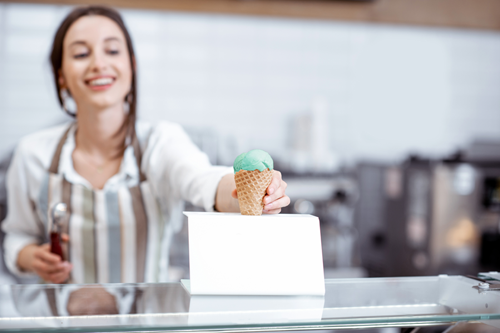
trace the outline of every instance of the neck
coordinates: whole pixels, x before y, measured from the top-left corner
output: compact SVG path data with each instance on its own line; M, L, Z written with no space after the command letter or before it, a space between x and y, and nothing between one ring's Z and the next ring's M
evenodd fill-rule
M99 160L106 160L115 157L123 150L127 131L125 130L120 131L122 125L126 118L122 105L117 105L104 109L87 108L78 106L77 120L78 128L75 136L76 142L76 148L83 151Z

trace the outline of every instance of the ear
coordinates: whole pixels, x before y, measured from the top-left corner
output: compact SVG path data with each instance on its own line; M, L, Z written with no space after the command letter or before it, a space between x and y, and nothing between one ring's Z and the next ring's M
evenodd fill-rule
M59 70L58 73L58 82L61 89L65 89L66 88L66 84L61 70Z

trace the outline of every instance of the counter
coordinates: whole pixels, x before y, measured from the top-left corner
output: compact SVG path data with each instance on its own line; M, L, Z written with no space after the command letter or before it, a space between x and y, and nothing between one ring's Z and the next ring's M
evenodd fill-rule
M142 284L65 285L0 285L0 295L3 305L9 299L13 305L13 311L0 313L0 332L79 332L96 331L100 332L185 331L229 331L234 332L284 330L301 330L378 327L413 327L477 321L500 328L500 291L478 288L479 281L463 276L440 275L427 277L336 279L325 280L326 292L325 297L259 296L190 296L180 283Z

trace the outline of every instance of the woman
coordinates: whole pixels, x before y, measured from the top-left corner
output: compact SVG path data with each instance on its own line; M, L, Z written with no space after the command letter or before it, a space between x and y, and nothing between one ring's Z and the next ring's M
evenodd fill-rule
M75 122L30 135L20 142L8 173L8 214L3 226L5 233L5 259L10 270L16 274L37 274L46 282L61 283L67 281L81 283L163 281L167 279L168 249L172 235L181 226L179 217L183 199L209 210L238 211L237 196L231 168L211 166L205 154L201 153L178 125L167 123L152 125L136 121L136 63L131 39L119 14L114 10L103 7L87 7L74 9L62 23L55 36L51 54L51 60L56 87L61 106L76 117ZM52 226L51 209L59 202L66 202L70 215L62 224L66 261L49 251L48 232ZM289 198L285 194L286 183L282 181L280 173L275 171L265 199L264 213L279 213L281 208L289 204ZM68 95L74 99L77 110L69 110Z

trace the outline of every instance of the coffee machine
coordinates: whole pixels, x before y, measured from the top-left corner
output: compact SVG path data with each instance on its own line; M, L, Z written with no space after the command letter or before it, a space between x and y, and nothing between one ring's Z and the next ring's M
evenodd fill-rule
M496 155L496 149L485 149L486 144L474 143L471 148L444 159L426 159L412 155L405 162L395 165L388 165L372 163L360 163L357 168L357 175L360 191L360 196L356 209L356 228L359 233L361 263L371 276L405 276L447 274L474 274L480 271L496 270L500 269L500 175L500 154Z

